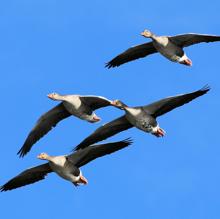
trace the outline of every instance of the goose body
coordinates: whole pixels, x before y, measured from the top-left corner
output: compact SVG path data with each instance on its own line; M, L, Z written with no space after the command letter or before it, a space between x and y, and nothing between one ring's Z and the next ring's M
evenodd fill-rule
M160 54L161 54L168 59L173 62L178 62L183 64L184 60L188 59L188 58L182 48L177 46L177 45L170 40L169 39L168 37L163 37L157 37L153 38L153 45Z
M153 33L148 30L145 30L140 34L146 38L151 38L151 42L146 43L131 47L114 58L106 64L107 68L117 67L123 64L137 59L146 57L147 56L158 52L171 61L180 63L188 66L192 66L192 62L187 56L183 49L185 47L192 46L190 45L206 42L206 43L211 42L220 41L220 36L202 34L190 33L173 36L157 36Z
M67 156L50 156L44 153L43 153L38 156L39 159L48 160L49 165L52 171L54 172L62 178L73 183L75 185L80 182L82 181L82 179L86 179L82 176L82 174L81 170L77 167L70 161L69 161ZM87 184L87 180L84 180L84 184Z
M10 180L2 186L0 187L0 191L6 191L15 189L24 186L31 184L44 179L49 173L54 172L59 176L64 179L72 183L76 186L83 184L85 185L88 184L88 180L84 177L80 168L90 162L100 157L113 153L126 147L133 143L131 139L124 139L126 140L116 142L97 145L94 145L81 150L75 152L69 155L57 156L50 156L45 153L41 153L38 157L39 159L48 161L47 163L30 168L22 172L18 175Z
M114 135L120 132L124 131L133 127L135 127L145 132L150 133L157 137L162 137L165 135L165 131L160 127L157 121L157 117L167 113L172 110L185 104L200 96L205 94L211 89L206 86L201 89L193 92L174 96L165 98L145 106L133 107L129 107L121 101L117 100L113 101L112 105L120 109L125 111L125 115L122 116L102 126L97 129L90 135L81 142L74 150L78 150L86 147L97 142L101 141Z
M98 109L99 108L109 106L111 101L103 97L99 96L90 96L70 95L60 95L56 93L53 93L48 95L49 98L56 101L62 101L63 105L65 109L69 114L92 123L100 121L100 118L95 114L94 110ZM93 104L93 107L90 105ZM86 101L91 101L89 102Z
M26 155L31 149L34 144L41 138L45 135L62 120L67 118L71 116L71 115L86 121L93 123L100 121L100 118L96 115L94 111L99 108L106 107L111 105L111 101L103 97L99 96L95 96L69 95L61 95L56 93L47 94L49 98L55 101L59 101L62 102L41 116L34 127L28 135L22 147L18 152L19 156L22 157Z
M141 108L125 107L125 109L124 109L126 113L125 116L128 121L135 127L145 132L149 133L154 134L157 132L158 124L155 118L154 118L143 110ZM148 125L151 124L152 128ZM117 108L117 103L115 103L116 105Z
M65 95L65 98L63 100L63 104L65 108L70 114L79 118L85 120L89 122L95 122L93 118L93 117L95 114L93 111L92 114L88 115L88 112L87 114L86 110L89 111L89 108L90 107L85 106L81 101L79 95ZM86 109L87 107L88 109Z

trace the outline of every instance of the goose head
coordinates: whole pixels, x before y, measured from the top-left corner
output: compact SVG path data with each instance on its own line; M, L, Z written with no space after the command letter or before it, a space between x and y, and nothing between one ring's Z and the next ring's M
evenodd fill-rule
M151 38L154 34L150 31L145 29L142 33L141 31L141 35L147 38Z
M37 158L43 160L50 160L51 157L46 153L42 153L38 155Z
M111 102L111 105L116 107L122 110L126 109L124 108L128 106L121 101L119 100L115 100Z
M51 93L47 95L47 97L53 100L60 100L61 96L60 94L53 92L55 93Z

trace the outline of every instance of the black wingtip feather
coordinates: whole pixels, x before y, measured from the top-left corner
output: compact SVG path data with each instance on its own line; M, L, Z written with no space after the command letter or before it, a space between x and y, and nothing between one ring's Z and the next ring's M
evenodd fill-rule
M109 68L107 69L111 68L111 64L108 62L109 63L105 63L105 68Z
M128 145L129 145L133 144L133 140L130 136L129 138L124 139L122 142Z
M211 87L207 84L201 88L200 91L204 91L202 92L207 93L210 89L211 91Z
M4 192L9 191L14 189L9 187L8 187L5 185L4 185L0 187L0 192Z
M130 137L125 139L121 141L119 141L125 143L127 145L131 145L133 143L133 139ZM77 146L74 148L73 148L72 152L75 152L82 149L83 151L84 147L82 147L79 145Z
M22 158L31 150L25 150L23 145L21 148L17 153L17 155L21 158Z
M120 58L119 60L118 55L117 57L113 59L105 64L105 67L109 69L111 68L118 67L122 64L124 64L119 62Z
M18 158L22 158L26 155L22 152L21 148L17 153L17 155L20 157Z
M109 62L105 64L105 68L109 68L108 69L116 67L116 65L112 64L114 63Z
M78 146L80 145L77 146L75 147L71 150L71 152L75 152L80 149L82 148Z
M0 188L0 192L8 191L3 187L5 186L1 186Z
M4 192L9 191L13 189L10 185L9 186L7 182L6 184L0 187L0 192Z

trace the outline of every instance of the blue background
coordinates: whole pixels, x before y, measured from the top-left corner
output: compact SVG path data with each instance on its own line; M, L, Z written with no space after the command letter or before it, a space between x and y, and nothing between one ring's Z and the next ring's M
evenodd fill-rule
M138 0L134 1L120 0L103 1L99 0L87 1L24 0L16 1L0 1L0 64L1 84L0 88L1 100L1 151L0 168L1 173L0 184L4 183L28 167L43 163L35 157L41 152L46 152L52 155L66 154L77 144L102 124L120 116L123 112L112 107L98 110L97 114L102 117L101 123L91 124L73 117L61 122L55 129L37 143L24 159L19 159L16 153L22 145L27 135L40 115L57 104L46 97L49 92L58 92L62 94L88 94L101 95L111 99L121 99L130 106L143 105L168 96L194 91L208 84L213 88L208 94L158 119L160 126L166 130L167 134L164 138L158 138L135 129L131 129L109 139L109 141L121 140L130 136L135 140L132 146L112 155L96 160L81 169L89 181L89 185L76 188L70 183L61 179L54 174L50 174L44 181L9 192L0 193L1 218L94 218L109 218L194 219L220 219L219 200L220 193L219 124L220 91L219 78L219 55L220 43L200 44L184 49L193 62L192 68L170 62L158 54L109 70L104 68L104 64L118 54L133 45L148 41L139 35L146 27L159 35L172 35L191 32L220 35L219 0L203 1L154 1Z

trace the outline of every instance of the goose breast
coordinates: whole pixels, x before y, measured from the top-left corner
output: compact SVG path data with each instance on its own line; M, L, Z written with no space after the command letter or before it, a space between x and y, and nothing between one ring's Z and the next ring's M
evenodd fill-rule
M154 39L153 44L157 50L157 51L170 60L174 62L178 62L180 58L184 55L184 53L183 49L179 47L170 41L168 37L157 37L157 38L156 42Z
M68 112L74 115L77 114L81 105L82 104L78 95L67 95L69 96L65 96L65 101L64 99L63 103L65 107Z
M58 157L53 157L53 160L49 162L49 164L52 170L56 173L61 177L69 181L73 182L77 182L79 180L80 176L81 173L79 169L72 164L68 162L68 161L65 156L56 156Z
M90 122L94 122L94 121L93 117L96 116L92 109L87 105L82 102L79 95L68 95L64 101L63 102L64 105L67 111L73 115L79 118Z
M157 123L155 119L145 112L145 111L138 107L139 108L127 108L126 111L126 117L131 124L137 128L141 130L146 132L150 132L151 131L151 127L156 127L157 125Z

